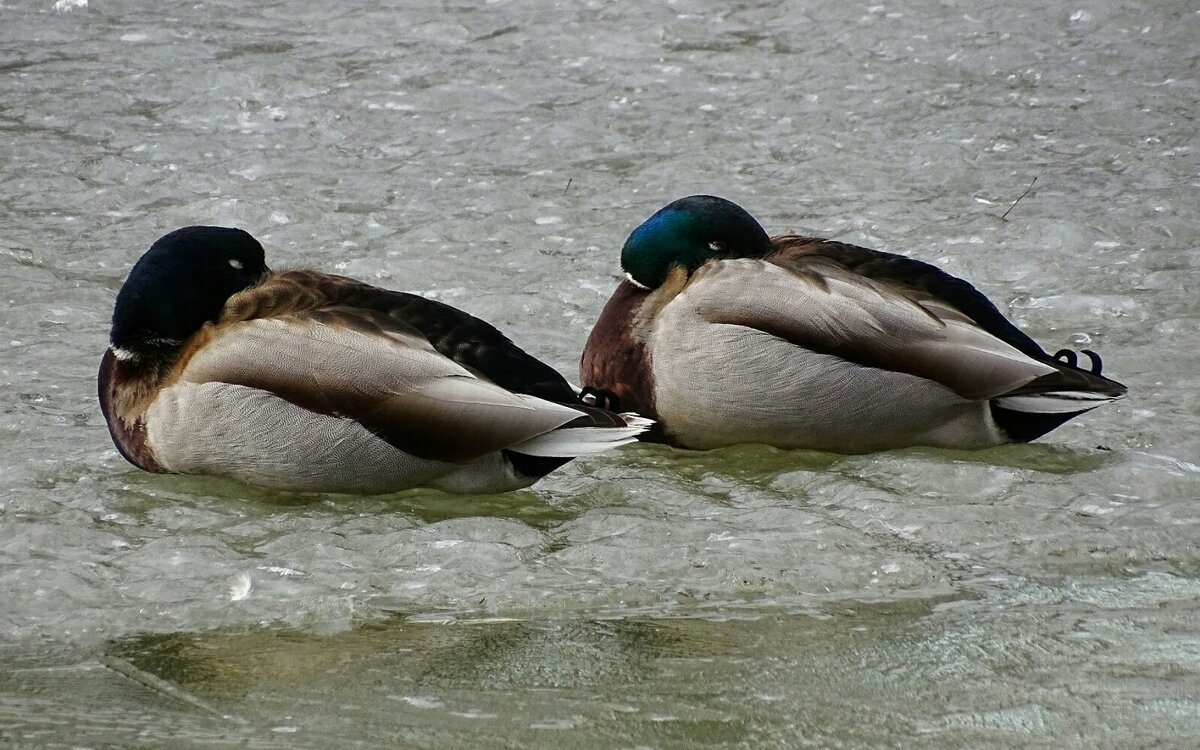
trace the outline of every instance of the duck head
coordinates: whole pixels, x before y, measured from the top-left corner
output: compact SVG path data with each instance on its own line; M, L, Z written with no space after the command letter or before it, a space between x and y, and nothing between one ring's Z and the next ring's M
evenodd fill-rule
M622 267L631 281L644 288L652 289L661 285L673 267L681 267L689 274L711 259L764 257L772 251L768 234L749 213L733 202L715 196L695 195L674 201L658 211L633 231L623 246L621 258Z
M257 284L269 273L262 246L248 233L240 229L209 226L193 226L175 230L156 241L134 266L118 294L113 313L110 347L120 360L135 360L171 353L207 322L216 320L227 300L236 293Z

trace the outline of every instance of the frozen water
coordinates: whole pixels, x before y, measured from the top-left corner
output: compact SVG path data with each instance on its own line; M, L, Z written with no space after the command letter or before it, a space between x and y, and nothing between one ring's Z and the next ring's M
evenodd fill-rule
M962 6L925 0L909 3L560 4L94 3L43 0L0 9L0 442L0 746L479 747L693 747L1138 747L1200 744L1200 525L1195 508L1200 489L1200 339L1196 44L1200 15L1186 4L1159 2ZM131 263L162 233L188 223L238 224L264 241L272 267L306 264L439 298L488 319L573 380L585 335L619 276L617 253L627 233L666 201L694 192L720 193L748 207L772 232L807 231L914 255L972 280L1047 348L1091 346L1132 394L1032 444L974 453L914 449L852 458L748 446L700 454L642 445L569 465L529 491L464 499L421 490L386 498L299 498L211 478L151 476L132 469L112 449L94 394L113 298Z

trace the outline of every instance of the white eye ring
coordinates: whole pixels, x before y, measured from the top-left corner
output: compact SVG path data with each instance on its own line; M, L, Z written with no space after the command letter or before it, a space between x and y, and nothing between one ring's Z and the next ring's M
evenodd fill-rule
M724 250L726 246L722 242L714 240L708 243L708 249L713 252L720 252Z
M239 260L235 258L228 259L228 264L233 268L241 271L244 267L243 263Z

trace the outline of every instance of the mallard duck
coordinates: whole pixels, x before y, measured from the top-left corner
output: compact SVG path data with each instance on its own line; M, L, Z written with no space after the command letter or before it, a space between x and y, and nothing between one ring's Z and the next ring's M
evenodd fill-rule
M97 378L100 403L116 448L134 465L151 472L225 475L254 484L301 491L376 494L423 486L458 492L495 492L524 487L576 456L599 452L633 441L650 423L634 415L619 415L582 404L563 376L517 347L494 327L453 307L415 295L385 290L348 278L310 270L270 271L261 244L241 229L194 225L171 232L155 242L134 266L116 298L109 344Z
M622 248L621 263L626 275L604 308L586 344L579 373L589 401L633 410L657 423L643 438L699 450L746 442L853 454L916 445L969 449L1034 440L1083 412L1122 397L1127 387L1101 375L1101 358L1085 350L1090 367L1083 370L1073 350L1050 355L1011 323L974 286L924 262L831 240L790 235L771 238L748 212L726 199L698 194L669 203L634 230Z

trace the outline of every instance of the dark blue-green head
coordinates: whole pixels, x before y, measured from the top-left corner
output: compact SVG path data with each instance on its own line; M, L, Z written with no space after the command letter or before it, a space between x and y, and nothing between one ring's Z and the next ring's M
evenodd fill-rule
M764 257L772 251L768 234L749 213L733 202L715 196L695 195L674 201L658 211L632 232L622 248L621 267L636 284L652 289L661 285L673 267L681 267L689 274L711 259Z
M262 246L248 233L239 229L208 226L193 226L175 230L156 241L134 266L118 294L113 313L110 345L121 359L137 359L171 352L206 323L217 319L227 300L236 293L259 283L269 271Z

